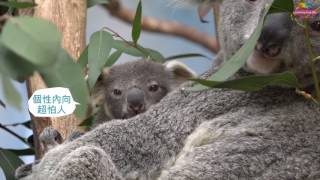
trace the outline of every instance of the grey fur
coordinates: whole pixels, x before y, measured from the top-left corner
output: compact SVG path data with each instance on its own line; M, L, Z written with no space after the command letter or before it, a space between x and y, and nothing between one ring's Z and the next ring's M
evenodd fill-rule
M181 84L190 78L195 77L194 73L184 65L175 61L163 65L155 62L144 60L136 61L113 66L110 68L105 68L95 87L93 94L93 105L100 107L97 114L93 127L94 127L104 122L114 119L127 119L136 115L144 112L154 104L158 103L165 95L176 88ZM121 95L114 95L114 90L120 91ZM156 86L155 92L150 90L151 86ZM136 111L132 109L137 108Z
M33 180L52 179L66 180L71 179L158 179L162 180L193 179L205 180L222 179L267 179L289 180L294 179L320 179L320 108L315 104L296 94L293 89L277 88L267 88L258 92L246 92L218 89L198 91L190 91L187 86L185 90L177 90L169 94L159 103L151 107L147 112L126 120L117 120L101 125L74 141L60 145L48 152L39 164L34 166L32 174L24 178ZM224 0L221 5L220 38L222 50L217 57L220 61L230 57L244 42L247 33L252 32L266 3L271 3L272 0L249 1L243 0ZM298 46L304 45L305 39L297 33L301 31L296 24L292 29L290 43L283 51L292 53L295 57L286 60L292 62L301 80L309 72L298 70L308 67L304 49ZM320 53L320 49L316 49L316 53Z

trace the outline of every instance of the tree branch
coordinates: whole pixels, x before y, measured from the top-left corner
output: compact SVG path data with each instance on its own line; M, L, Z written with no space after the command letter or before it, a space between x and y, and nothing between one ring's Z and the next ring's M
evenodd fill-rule
M211 37L206 33L200 32L196 29L176 22L170 21L165 21L150 17L143 17L142 20L141 28L146 31L155 32L172 35L178 36L186 39L193 42L197 43L202 46L215 53L219 51L219 45L216 38ZM122 6L119 1L113 0L111 2L103 6L111 15L120 19L123 21L131 24L133 21L135 13L131 10Z

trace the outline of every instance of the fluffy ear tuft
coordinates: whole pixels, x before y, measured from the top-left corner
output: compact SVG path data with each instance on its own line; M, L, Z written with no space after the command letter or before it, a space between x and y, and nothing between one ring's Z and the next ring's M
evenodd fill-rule
M104 79L108 77L110 74L110 67L105 67L102 71L102 72L98 78L92 92L91 93L90 104L89 109L89 113L93 113L97 111L100 106L101 105L103 104L105 96L104 95Z
M166 70L171 71L174 75L175 79L177 80L179 84L184 82L191 78L196 78L197 76L197 74L192 70L184 64L178 61L174 60L170 61L169 61L164 64Z

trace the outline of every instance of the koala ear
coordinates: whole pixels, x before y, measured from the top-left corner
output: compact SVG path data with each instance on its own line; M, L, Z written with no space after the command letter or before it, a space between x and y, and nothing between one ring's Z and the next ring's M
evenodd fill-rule
M110 67L106 67L104 68L103 68L102 72L98 78L97 81L98 84L100 82L107 77L110 73Z
M104 96L105 88L104 79L108 77L110 73L110 67L107 67L103 69L102 72L98 78L92 92L91 91L90 106L89 110L91 114L97 111L100 106L101 105L102 105L104 101L105 95Z
M195 78L197 77L196 73L184 64L178 61L174 60L170 61L169 61L165 63L164 62L165 69L172 72L173 73L175 78L178 82L180 84L186 81L190 78Z

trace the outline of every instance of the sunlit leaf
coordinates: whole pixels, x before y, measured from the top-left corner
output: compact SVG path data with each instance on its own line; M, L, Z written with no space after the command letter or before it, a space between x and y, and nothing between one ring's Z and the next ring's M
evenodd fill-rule
M287 87L296 88L299 86L298 81L295 75L291 72L286 72L282 73L269 75L261 75L242 77L242 78L226 81L219 82L217 81L213 81L201 79L193 79L193 81L195 81L205 86L213 88L226 88L239 90L248 91L256 91L268 86L276 86Z
M15 179L14 175L16 168L23 164L23 161L15 154L14 153L4 149L0 148L0 166L2 169L5 175L6 179L10 180L14 180Z
M88 74L88 83L91 90L95 85L96 81L101 73L102 69L107 61L112 47L113 39L111 34L105 31L101 30L93 34L90 39L90 43L88 49L88 65L89 69Z
M2 32L1 37L0 37L3 45L14 52L21 57L27 60L35 65L49 65L53 63L57 58L57 54L59 54L61 41L60 40L60 34L54 25L45 20L28 17L19 17L15 18L11 18L5 25Z
M141 1L139 0L139 1L138 5L136 9L136 13L133 21L132 34L132 39L135 44L137 44L138 40L140 36L141 30L141 22L142 12L142 8Z

